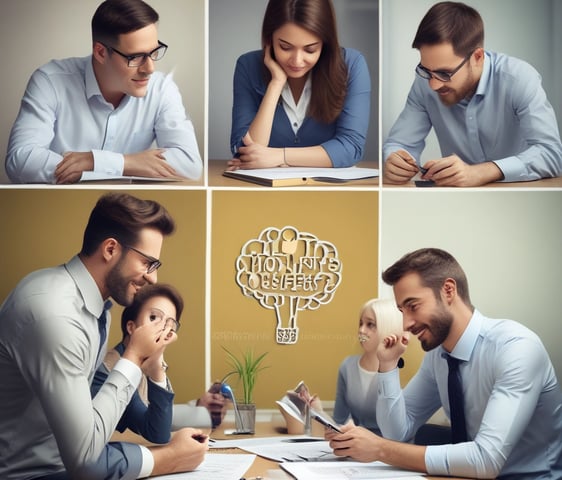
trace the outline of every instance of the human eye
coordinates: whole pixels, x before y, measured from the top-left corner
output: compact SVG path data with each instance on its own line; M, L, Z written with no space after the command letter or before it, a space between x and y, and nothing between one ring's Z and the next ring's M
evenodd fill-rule
M163 317L162 313L154 310L153 310L149 312L149 320L152 322L157 321L162 319Z

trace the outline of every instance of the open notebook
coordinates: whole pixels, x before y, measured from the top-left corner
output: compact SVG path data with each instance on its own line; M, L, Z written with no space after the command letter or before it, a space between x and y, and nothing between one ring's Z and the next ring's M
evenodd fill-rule
M379 169L354 167L340 168L319 168L297 167L288 167L286 168L254 169L244 170L225 171L223 175L227 177L272 187L285 186L296 186L326 184L340 184L357 180L376 178L379 176Z

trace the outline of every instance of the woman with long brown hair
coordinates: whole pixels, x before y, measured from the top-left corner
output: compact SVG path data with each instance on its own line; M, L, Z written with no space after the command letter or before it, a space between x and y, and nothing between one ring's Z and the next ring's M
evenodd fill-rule
M362 159L369 120L371 86L367 63L360 52L339 46L334 10L331 0L270 0L265 11L262 28L262 49L244 54L237 61L234 76L231 147L234 157L229 163L229 168L267 168L289 166L314 167L345 167L353 165Z

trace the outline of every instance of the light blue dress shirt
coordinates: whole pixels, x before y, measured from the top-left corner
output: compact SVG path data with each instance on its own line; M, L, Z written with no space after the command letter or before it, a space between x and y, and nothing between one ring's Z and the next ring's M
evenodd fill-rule
M370 110L371 82L367 64L362 54L355 49L345 48L343 52L348 71L348 85L343 109L336 121L328 124L318 122L307 116L295 133L281 101L277 105L274 116L269 145L274 148L305 147L321 145L326 151L334 167L349 167L362 160L369 122ZM238 150L243 144L243 139L256 115L268 87L264 80L263 52L253 51L240 56L236 64L233 82L233 96L232 123L230 144L233 155L237 155Z
M152 73L145 97L125 96L116 109L102 95L93 70L92 56L81 58L72 58L51 61L34 72L25 91L18 116L11 131L6 160L6 172L13 183L54 183L54 170L66 152L92 152L94 157L94 172L117 176L123 175L124 154L132 154L156 147L165 149L164 157L179 175L194 179L199 178L203 169L193 126L183 107L181 95L171 76L158 72Z
M537 335L522 325L511 320L490 319L475 311L467 328L450 355L463 361L460 366L465 402L465 412L469 442L427 447L425 457L428 474L478 478L494 478L526 480L550 479L555 480L562 478L562 392L547 352ZM403 441L410 440L420 426L424 424L441 405L449 417L447 381L448 367L442 346L425 354L421 367L402 392L400 386L398 370L379 374L379 395L376 407L377 419L383 435L388 438Z
M91 399L90 388L96 369L100 338L97 320L105 306L96 283L78 257L74 257L67 264L34 272L25 277L0 307L0 371L2 375L2 386L0 390L0 479L5 480L22 480L66 470L70 478L134 479L150 474L153 466L152 454L144 447L125 443L107 444L122 414L136 390L142 375L141 369L124 358L119 361L95 397ZM106 347L102 344L102 357Z
M428 80L416 76L408 96L405 108L391 129L383 145L384 160L395 150L406 149L419 162L425 143L425 139L433 126L437 137L443 157L456 154L465 162L472 165L492 160L500 169L506 182L527 181L562 175L562 145L554 111L547 99L541 84L541 77L533 67L524 61L498 53L485 52L483 72L475 94L469 101L465 99L453 106L445 106L430 87Z

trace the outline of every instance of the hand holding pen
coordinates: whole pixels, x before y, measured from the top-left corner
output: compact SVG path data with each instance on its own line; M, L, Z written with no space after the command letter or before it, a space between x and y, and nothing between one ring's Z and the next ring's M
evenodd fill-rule
M414 177L420 170L415 159L405 150L401 149L391 153L386 160L383 171L383 179L384 183L393 184L404 184Z

